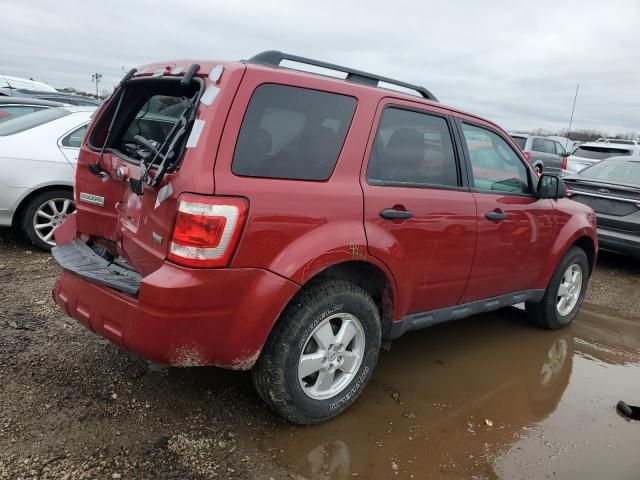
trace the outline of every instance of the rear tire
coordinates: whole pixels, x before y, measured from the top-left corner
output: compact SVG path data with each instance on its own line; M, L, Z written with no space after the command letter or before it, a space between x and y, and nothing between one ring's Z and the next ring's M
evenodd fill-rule
M572 246L559 263L548 285L542 300L537 303L526 302L526 310L529 322L541 328L555 330L565 327L573 321L581 306L586 292L589 274L589 265L587 255L581 248Z
M252 372L254 385L262 399L277 413L289 421L298 424L315 424L336 416L350 406L361 393L371 376L377 360L381 342L381 326L379 312L372 298L361 288L349 282L338 280L331 280L311 285L301 292L287 307L274 327Z
M71 213L75 210L72 191L63 189L45 191L34 196L29 202L23 212L21 223L21 227L24 234L36 248L46 251L50 251L55 244L53 235L53 231L65 220L67 215Z

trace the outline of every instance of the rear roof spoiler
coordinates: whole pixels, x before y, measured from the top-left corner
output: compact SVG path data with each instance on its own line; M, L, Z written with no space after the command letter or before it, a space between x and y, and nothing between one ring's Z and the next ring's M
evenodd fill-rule
M272 66L280 66L281 62L285 60L332 70L348 74L344 80L369 86L378 87L380 82L391 84L417 92L422 98L437 102L437 98L429 91L424 87L362 71L326 62L295 55L273 50L262 52L250 58L247 62Z

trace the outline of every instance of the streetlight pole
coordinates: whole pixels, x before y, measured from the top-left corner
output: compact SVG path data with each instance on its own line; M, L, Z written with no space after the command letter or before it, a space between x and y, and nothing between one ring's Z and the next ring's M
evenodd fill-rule
M99 84L103 76L103 75L98 73L94 73L91 75L92 81L94 81L96 84L96 97L99 98Z

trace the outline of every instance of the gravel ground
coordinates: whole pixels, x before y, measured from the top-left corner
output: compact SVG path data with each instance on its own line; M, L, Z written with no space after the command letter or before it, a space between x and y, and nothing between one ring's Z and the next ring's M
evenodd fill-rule
M280 421L267 411L253 391L249 375L212 368L153 371L144 362L91 333L75 321L66 317L52 300L51 292L58 270L50 256L34 250L9 231L1 231L0 236L0 380L0 479L88 479L148 478L205 479L216 478L245 479L296 478L282 470L263 454L247 447L253 435Z
M51 292L58 270L50 256L34 250L11 231L0 231L0 391L0 479L91 479L95 478L264 479L300 478L278 466L268 451L256 449L254 439L266 430L283 427L282 422L267 410L254 392L248 373L229 372L213 368L153 370L144 362L84 329L80 324L66 317L52 301ZM637 315L639 309L640 261L603 253L598 268L590 284L587 300L629 316Z

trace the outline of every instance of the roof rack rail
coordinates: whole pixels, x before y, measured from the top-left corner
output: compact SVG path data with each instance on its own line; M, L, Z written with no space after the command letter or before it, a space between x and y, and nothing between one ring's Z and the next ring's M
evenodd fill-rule
M345 80L370 86L378 87L380 82L391 84L415 91L421 96L426 99L437 102L437 98L430 92L426 88L401 81L346 67L330 63L290 54L274 50L270 50L256 54L247 61L254 63L275 66L279 66L283 60L287 60L303 64L311 65L336 71L347 73Z

